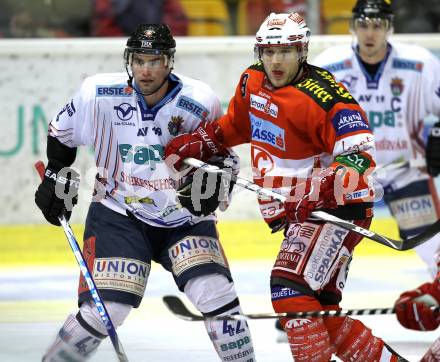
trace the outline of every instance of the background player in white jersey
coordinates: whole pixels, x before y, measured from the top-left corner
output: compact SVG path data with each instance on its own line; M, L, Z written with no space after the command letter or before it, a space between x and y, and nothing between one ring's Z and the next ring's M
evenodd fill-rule
M58 171L73 164L78 145L90 145L94 147L97 170L95 202L91 203L86 222L84 238L84 254L114 325L120 327L132 308L139 306L145 290L152 259L172 273L179 290L183 291L201 313L208 315L240 313L240 307L226 258L219 240L213 212L219 204L219 193L201 200L198 209L185 202L185 187L181 200L190 210L176 202L176 184L163 160L163 149L170 139L181 133L194 131L201 121L211 121L221 115L220 103L210 87L199 81L172 73L176 41L165 24L143 24L129 37L124 55L127 73L98 74L86 79L72 99L50 123L47 147L48 163L44 178L35 195L36 203L50 223L59 225L58 216L65 211L64 201L55 193ZM82 277L79 286L79 311L69 316L45 355L43 361L83 361L91 356L107 333ZM221 361L254 361L253 345L246 322L215 321L204 324ZM239 350L230 346L242 346ZM226 152L222 157L232 153Z
M205 160L222 149L244 143L251 143L254 183L289 197L284 204L269 198L258 198L263 217L273 231L284 229L284 238L271 273L270 287L272 304L276 312L338 309L353 251L362 238L346 230L310 217L313 210L321 209L365 227L370 225L373 192L367 175L374 169L374 139L363 111L354 98L339 84L335 82L330 72L307 63L307 54L310 32L303 17L296 13L286 14L272 13L265 19L256 35L255 48L260 61L244 70L226 114L214 122L202 123L195 132L177 136L165 148L166 161L179 170L185 157L193 157ZM310 362L328 362L334 354L344 361L381 362L405 361L360 321L347 317L327 318L282 318L281 322L287 334L292 355L295 361Z
M436 329L440 324L440 313L431 309L433 307L440 308L440 270L432 282L425 283L413 290L407 291L401 294L395 304L396 315L399 321L404 327L415 330L424 331L431 331ZM432 152L438 154L440 153L440 129L438 123L432 130L428 138L427 147L428 153ZM438 338L431 346L422 358L421 362L435 362L440 361L440 338ZM428 167L437 174L439 167L438 159L428 159ZM436 256L437 266L440 266L440 256L437 252Z
M339 46L326 50L312 62L329 70L335 75L336 79L344 84L366 111L375 137L378 167L400 160L425 159L425 146L423 138L424 118L430 114L440 116L440 61L427 50L418 46L389 42L388 39L393 29L393 14L390 0L358 0L352 11L351 29L356 39L353 46ZM440 153L431 149L426 149L426 157L429 174L418 168L402 168L379 175L378 180L384 189L384 200L398 224L401 237L408 237L419 233L439 218L440 204L432 178L428 175L436 176L440 170ZM433 276L436 272L436 264L432 253L438 249L440 234L430 241L416 248L417 252L428 265Z

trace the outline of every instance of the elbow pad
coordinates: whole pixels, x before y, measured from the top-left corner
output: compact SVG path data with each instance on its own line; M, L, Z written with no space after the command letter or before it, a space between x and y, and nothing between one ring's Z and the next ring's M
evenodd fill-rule
M47 140L47 152L48 164L53 168L59 170L64 167L68 167L72 165L76 158L77 149L76 147L72 148L65 145L60 142L57 138L48 135Z

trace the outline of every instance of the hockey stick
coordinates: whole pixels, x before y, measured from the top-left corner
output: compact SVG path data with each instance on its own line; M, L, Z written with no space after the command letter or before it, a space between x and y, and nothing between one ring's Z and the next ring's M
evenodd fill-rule
M355 309L328 310L322 311L313 311L285 313L266 313L240 314L217 316L211 316L207 317L193 313L186 306L180 298L176 296L169 295L163 297L163 301L172 313L183 320L190 321L219 320L246 320L251 319L258 320L263 319L286 318L327 317L332 317L377 315L395 314L395 308L377 308ZM440 307L431 307L432 312L440 312Z
M402 240L395 240L356 225L346 220L341 219L337 217L322 211L313 211L311 216L338 226L361 235L381 244L399 251L403 251L411 249L429 240L440 231L440 219L433 224L427 227L424 232L416 236ZM184 161L187 165L198 168L211 173L222 174L234 181L238 185L257 194L258 197L271 197L281 202L285 202L286 197L271 190L263 188L248 180L232 175L228 172L217 167L193 158L186 158Z
M418 158L418 159L405 160L401 157L384 165L377 165L375 172L376 174L385 173L394 170L404 168L419 168L426 167L426 161L423 159Z
M64 215L62 215L58 218L79 266L82 274L87 284L92 297L100 316L110 338L118 357L119 362L128 362L128 360L111 319L92 276L76 239L70 225ZM44 177L45 167L42 161L35 162L35 166L42 180Z

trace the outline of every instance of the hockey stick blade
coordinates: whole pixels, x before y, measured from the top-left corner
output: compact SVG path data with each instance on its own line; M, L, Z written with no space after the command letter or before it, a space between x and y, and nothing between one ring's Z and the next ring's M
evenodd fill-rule
M311 215L316 218L333 224L341 227L347 230L354 232L383 245L399 251L403 251L411 249L427 241L440 232L440 219L433 224L426 228L424 232L413 237L401 240L396 240L382 235L370 230L363 228L352 223L322 211L314 211ZM187 165L198 168L210 173L224 174L227 177L231 178L239 186L255 193L259 196L271 197L281 202L285 202L286 198L285 196L268 189L266 189L248 180L232 175L228 172L217 167L193 158L188 158L184 160Z
M188 321L222 320L256 320L282 318L300 318L323 317L365 316L368 315L380 315L395 314L395 308L376 308L354 309L329 310L323 311L313 311L284 313L266 313L240 314L217 316L204 316L196 314L190 311L179 297L171 295L163 296L163 301L172 313L181 319ZM440 307L430 307L435 312L440 312Z

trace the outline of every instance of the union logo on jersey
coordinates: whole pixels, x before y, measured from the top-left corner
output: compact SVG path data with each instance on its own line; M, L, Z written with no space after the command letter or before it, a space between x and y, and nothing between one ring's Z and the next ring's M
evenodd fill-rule
M404 89L404 88L403 80L400 78L395 77L397 78L392 78L390 85L392 94L395 96L400 96L402 93Z
M169 132L172 136L176 136L179 132L182 124L184 120L183 119L181 116L172 116L170 121L168 124L168 128Z

